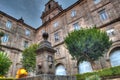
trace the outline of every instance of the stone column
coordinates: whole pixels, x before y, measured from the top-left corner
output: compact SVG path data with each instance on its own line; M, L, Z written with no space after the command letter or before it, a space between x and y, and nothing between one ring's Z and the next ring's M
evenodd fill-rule
M44 40L40 42L39 47L37 50L36 63L37 63L36 67L37 65L37 72L36 70L37 74L37 75L42 74L54 74L55 73L54 69L55 71L54 58L54 53L56 52L52 47L50 42L46 40L48 39L48 33L44 32L46 33L43 33L43 36Z

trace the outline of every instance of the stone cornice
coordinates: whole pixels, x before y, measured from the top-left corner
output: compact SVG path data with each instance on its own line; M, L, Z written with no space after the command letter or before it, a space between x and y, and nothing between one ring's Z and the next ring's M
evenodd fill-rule
M36 30L36 29L29 25L21 21L20 20L13 17L1 11L0 10L0 14L9 18L15 21L17 22L15 23L21 23L22 25L26 25L25 26L34 30Z
M22 52L23 52L23 50L13 47L12 47L5 45L0 45L1 46L4 48L16 50Z

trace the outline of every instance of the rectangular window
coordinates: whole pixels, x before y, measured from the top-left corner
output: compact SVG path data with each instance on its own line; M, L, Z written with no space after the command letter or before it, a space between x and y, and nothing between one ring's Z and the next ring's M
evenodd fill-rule
M108 18L107 12L105 10L101 10L99 13L100 19L103 21L107 20Z
M97 4L102 1L100 0L93 0L94 2L94 4Z
M6 41L7 43L9 39L9 35L8 34L4 34L4 35L1 39L1 41L5 43Z
M2 22L0 18L0 28L2 26Z
M59 55L60 55L60 51L59 50L61 49L57 48L56 49L56 54Z
M30 36L30 30L26 29L25 31L25 35L28 36Z
M42 34L45 33L45 30L42 30L41 32Z
M114 29L110 29L106 31L108 36L114 36L115 34L115 30Z
M59 33L58 32L54 34L54 38L55 42L59 41Z
M12 22L8 20L6 23L6 27L10 29L12 26Z
M23 29L23 27L19 25L18 27L17 25L17 31L19 34L26 35L25 29Z
M58 27L58 22L55 22L54 25L54 27Z
M74 30L79 30L80 28L79 23L78 25L78 21L77 23L73 24Z
M71 17L75 17L76 15L76 11L74 10L72 10L71 15Z
M27 48L28 46L28 41L24 41L24 48Z

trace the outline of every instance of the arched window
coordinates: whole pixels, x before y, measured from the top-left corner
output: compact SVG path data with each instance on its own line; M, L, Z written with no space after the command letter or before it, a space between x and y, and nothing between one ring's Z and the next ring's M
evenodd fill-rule
M60 66L57 66L55 71L55 75L66 75L66 71L64 66L62 65L58 65Z
M81 73L92 72L92 68L90 62L84 61L81 63L79 63L79 73Z
M110 56L110 60L112 67L117 66L119 66L120 64L120 50L117 50L113 52L112 53Z

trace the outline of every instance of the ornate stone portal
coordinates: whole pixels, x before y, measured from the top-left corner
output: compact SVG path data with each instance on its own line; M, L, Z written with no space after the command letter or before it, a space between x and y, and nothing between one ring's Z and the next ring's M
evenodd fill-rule
M37 72L36 70L37 74L37 75L42 74L54 74L55 72L54 57L54 53L57 51L53 49L50 42L46 39L48 39L48 33L44 32L46 33L42 33L44 34L42 35L44 39L44 40L40 42L39 47L37 50L36 63L37 63L36 67L37 65Z

